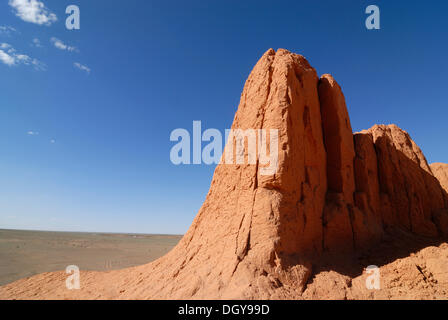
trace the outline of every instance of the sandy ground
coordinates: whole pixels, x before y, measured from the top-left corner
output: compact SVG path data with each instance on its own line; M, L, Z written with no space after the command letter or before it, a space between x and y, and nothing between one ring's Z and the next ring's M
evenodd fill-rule
M139 252L138 248L144 248L151 243L147 248L149 252L168 250L168 243L174 244L180 237L147 235L137 239L130 235L109 235L23 232L13 231L1 231L0 243L4 249L7 243L10 250L17 252L13 256L20 256L26 262L26 256L17 254L21 244L32 247L25 250L31 253L34 259L26 263L36 272L43 271L44 264L33 265L39 256L39 261L50 267L60 270L75 259L81 268L81 290L67 290L66 285L67 274L63 271L42 273L7 284L0 287L0 299L173 299L181 297L176 290L163 297L150 292L159 279L159 275L154 276L152 270L159 260L146 264L124 268L131 258L115 259L111 257L135 257L136 264L140 264L133 254ZM381 243L362 253L351 255L324 255L311 266L311 271L303 292L289 291L272 299L448 299L448 245L445 239L431 239L410 234L404 231L397 230L393 235L385 237ZM366 286L368 275L365 268L370 265L378 265L378 288L370 289ZM42 258L46 255L60 260L62 268L47 262ZM81 263L99 266L107 272L89 271ZM45 253L44 244L49 248L51 243L63 249ZM204 299L214 299L222 297L208 295L204 296L189 295L189 298ZM3 249L1 258L2 267L8 266L11 275L15 271L3 258ZM152 255L140 249L142 261ZM24 270L26 266L15 261L15 266ZM40 246L40 252L32 249ZM101 268L91 267L97 271ZM28 242L23 239L29 236Z
M182 236L178 235L113 234L95 233L60 232L8 230L0 229L0 286L22 278L45 272L64 270L69 265L76 265L82 270L91 270L104 271L124 268L148 263L162 256L174 247Z

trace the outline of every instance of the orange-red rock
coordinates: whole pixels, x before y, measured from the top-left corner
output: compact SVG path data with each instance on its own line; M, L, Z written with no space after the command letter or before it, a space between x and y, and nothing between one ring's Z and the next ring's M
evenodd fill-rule
M380 240L383 234L383 213L381 209L381 199L378 176L378 161L372 135L368 133L358 133L354 135L355 149L356 156L354 162L356 187L355 198L355 204L357 209L357 213L354 217L355 240L358 248L366 248Z
M383 223L386 228L400 227L415 233L428 236L438 236L437 226L432 222L432 217L435 212L445 207L444 195L437 180L433 175L421 150L412 140L407 132L403 131L395 125L377 125L366 131L372 135L378 160L378 172L380 189L381 207Z
M327 188L326 202L323 215L324 235L324 240L323 245L325 250L331 251L335 250L352 251L355 245L352 222L354 211L354 194L355 190L354 161L355 154L352 130L344 96L339 85L336 82L331 75L326 74L321 77L319 84L319 95L322 118L322 124L324 135L324 142L327 153Z
M433 174L439 181L441 185L447 193L448 191L448 164L440 163L434 163L430 165L431 170Z

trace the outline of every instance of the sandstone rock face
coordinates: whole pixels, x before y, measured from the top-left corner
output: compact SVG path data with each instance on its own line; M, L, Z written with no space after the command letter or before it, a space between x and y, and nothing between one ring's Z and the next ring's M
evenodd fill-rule
M448 164L440 163L434 163L430 165L431 170L435 177L439 180L440 184L444 190L445 208L447 208L448 206ZM436 212L433 218L436 224L439 228L439 232L444 235L448 235L448 210L442 209Z
M380 194L378 170L378 160L375 147L372 136L369 134L358 133L354 135L355 150L356 156L354 160L356 190L355 195L356 214L353 221L354 226L356 243L358 248L366 248L381 239L383 232L382 209L380 203Z
M64 273L51 273L16 282L0 288L0 298L46 298L217 299L223 298L274 299L315 297L309 290L303 295L315 264L325 255L360 252L378 243L382 238L398 229L414 234L435 237L448 232L447 195L434 176L421 151L404 131L395 126L375 126L368 130L353 135L343 93L331 75L323 75L320 79L304 57L281 49L276 52L270 48L260 59L247 79L231 129L278 129L278 144L268 143L268 150L278 149L278 170L273 174L261 175L263 164L258 161L254 164L231 164L222 162L216 168L206 199L185 236L173 250L163 257L146 265L104 273L81 272L83 283L80 290L66 290ZM245 160L251 156L246 147L243 151ZM347 286L347 279L338 279L342 286ZM235 142L229 139L226 150ZM332 272L329 279L336 277Z
M403 228L417 234L429 236L437 236L438 232L437 227L433 222L433 215L446 207L445 198L446 194L437 180L432 174L427 162L421 150L411 139L408 133L393 125L377 125L360 134L368 133L372 137L377 155L378 165L378 175L380 190L380 208L384 228Z
M324 237L323 247L326 251L335 249L339 250L350 251L354 249L353 218L355 184L354 173L354 160L355 154L352 130L343 94L339 86L331 75L326 74L321 77L318 88L322 118L322 125L324 133L324 144L326 148L327 156L327 187L326 202L323 214L323 227Z
M441 185L447 193L448 191L448 164L440 163L434 163L430 165L431 170L434 175L439 181Z

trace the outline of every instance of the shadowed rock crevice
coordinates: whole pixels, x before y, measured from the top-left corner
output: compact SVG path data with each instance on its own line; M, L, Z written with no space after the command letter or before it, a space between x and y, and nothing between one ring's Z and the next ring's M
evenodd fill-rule
M334 250L350 252L355 248L356 244L354 221L354 194L355 190L354 161L355 154L354 147L352 130L343 94L341 89L331 75L326 74L321 77L319 84L319 95L322 118L322 124L324 136L324 144L326 149L327 159L327 183L328 187L326 197L326 203L324 208L323 217L324 250Z

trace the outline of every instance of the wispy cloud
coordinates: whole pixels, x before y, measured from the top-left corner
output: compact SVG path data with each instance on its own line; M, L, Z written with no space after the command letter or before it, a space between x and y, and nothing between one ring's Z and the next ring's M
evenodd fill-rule
M57 38L53 37L50 40L56 48L57 48L61 50L71 51L79 52L79 51L76 47L72 46L70 46L66 44L61 40Z
M38 48L42 47L42 45L39 39L37 38L33 38L32 42L32 46L36 47L40 47Z
M34 58L32 58L25 54L17 53L15 49L11 45L7 43L0 43L0 61L6 65L11 66L23 65L32 66L35 70L42 71L46 70L46 65L38 60Z
M14 51L14 50L10 44L6 43L0 43L0 49L5 49L6 51L6 49L11 52Z
M0 35L3 35L10 36L15 33L19 33L18 32L14 27L8 26L0 26Z
M9 66L11 66L15 64L15 60L14 57L8 54L2 50L0 48L0 61Z
M30 130L31 131L27 131L27 135L34 136L38 136L39 134L39 132L38 131L34 131ZM56 142L57 141L53 138L48 140L50 144L55 144ZM41 138L47 139L44 133L44 136Z
M46 25L48 26L57 21L57 16L53 13L45 6L43 2L36 0L9 0L9 5L14 9L16 16L27 22L34 23L40 25Z
M90 68L77 62L76 63L75 61L74 66L77 68L81 70L87 72L85 73L90 74L91 70Z

